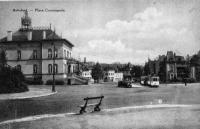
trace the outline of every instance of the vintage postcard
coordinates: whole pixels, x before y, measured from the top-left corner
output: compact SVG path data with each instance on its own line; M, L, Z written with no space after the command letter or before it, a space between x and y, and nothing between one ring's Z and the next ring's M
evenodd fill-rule
M200 31L200 0L71 0L15 1L0 1L0 129L199 129L200 125Z

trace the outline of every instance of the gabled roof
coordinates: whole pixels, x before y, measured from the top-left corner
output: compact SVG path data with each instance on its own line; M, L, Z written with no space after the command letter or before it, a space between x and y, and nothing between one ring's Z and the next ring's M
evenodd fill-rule
M57 41L58 40L62 40L64 41L72 47L75 46L67 40L62 38L55 33L55 32L50 29L30 29L32 30L28 30L32 32L32 40L29 41L48 41L51 40ZM0 42L5 42L3 43L10 42L24 42L24 41L28 42L29 40L27 38L27 32L28 32L27 30L23 30L19 29L19 30L13 33L12 36L12 41L7 41L7 36L1 39L0 38ZM43 37L43 31L46 31L46 39L44 40Z

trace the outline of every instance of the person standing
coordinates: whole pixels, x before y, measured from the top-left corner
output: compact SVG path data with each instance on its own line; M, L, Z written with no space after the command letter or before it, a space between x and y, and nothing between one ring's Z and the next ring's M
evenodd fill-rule
M185 77L184 81L186 87L187 85L187 79Z

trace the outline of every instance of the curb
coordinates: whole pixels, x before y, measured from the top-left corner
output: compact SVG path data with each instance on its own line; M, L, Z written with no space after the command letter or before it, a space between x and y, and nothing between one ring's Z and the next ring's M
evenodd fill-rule
M0 98L0 100L18 100L22 99L35 98L40 97L49 96L57 93L57 91L55 92L51 92L38 95L24 96L19 96L13 97L15 96L8 98L10 97L6 98ZM8 96L9 96L9 95L8 94Z

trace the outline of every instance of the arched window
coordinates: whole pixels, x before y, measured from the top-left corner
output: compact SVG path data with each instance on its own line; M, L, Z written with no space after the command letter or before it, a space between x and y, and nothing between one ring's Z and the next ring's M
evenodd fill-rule
M66 58L66 50L64 50L64 58Z
M52 58L52 49L48 49L48 58Z
M54 51L54 57L57 58L58 56L58 50L56 48Z
M21 58L21 51L19 49L17 52L17 59L20 60Z
M69 58L69 51L67 51L67 58Z
M65 64L65 73L67 73L67 64Z
M54 72L57 73L58 73L58 65L56 64L54 64Z
M37 50L33 50L33 59L37 59Z
M37 73L37 65L35 63L33 66L33 72L34 74Z
M17 65L17 68L20 72L21 70L21 65Z
M48 67L48 73L51 74L52 74L52 64L49 64Z

